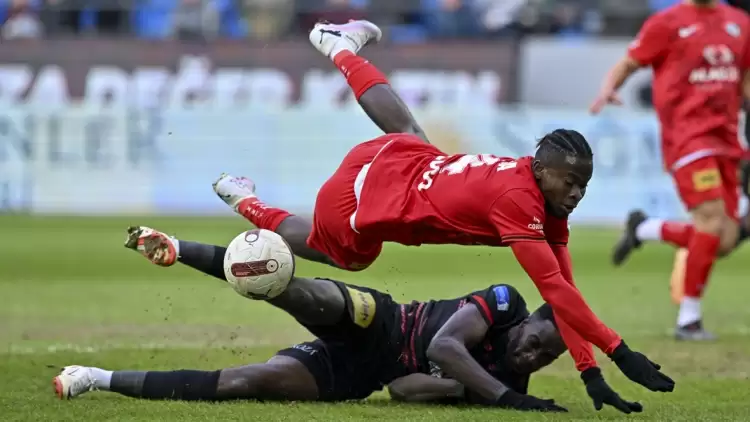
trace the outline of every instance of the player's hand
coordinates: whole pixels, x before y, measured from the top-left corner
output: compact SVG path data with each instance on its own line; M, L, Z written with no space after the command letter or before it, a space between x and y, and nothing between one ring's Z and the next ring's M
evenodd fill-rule
M616 105L618 106L623 104L618 94L614 91L603 91L597 96L592 104L589 109L590 113L595 115L601 112L602 109L607 105Z
M564 408L555 404L554 400L548 399L542 399L529 395L520 394L512 390L508 390L495 402L495 406L503 408L525 411L558 412L567 412L567 409Z
M585 384L588 395L592 398L594 406L597 411L601 410L604 404L609 405L624 413L629 414L633 412L642 412L643 408L641 404L637 402L629 402L622 399L606 382L601 374L601 370L597 367L593 367L581 372L581 378Z
M663 392L669 392L673 391L675 383L672 379L659 371L661 366L651 361L644 355L638 352L632 351L623 340L618 347L609 356L624 374L632 381L642 385L652 391Z

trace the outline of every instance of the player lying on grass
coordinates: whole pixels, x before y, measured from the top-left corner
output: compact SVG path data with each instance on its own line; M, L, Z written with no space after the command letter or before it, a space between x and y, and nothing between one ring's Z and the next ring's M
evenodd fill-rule
M238 399L332 401L364 399L387 384L394 399L409 401L453 400L520 410L565 411L551 400L543 400L527 394L529 376L556 359L566 349L555 326L550 306L545 305L529 316L524 299L512 286L500 284L455 299L399 304L385 293L332 280L294 278L283 293L267 302L289 313L318 339L280 351L266 363L212 371L110 371L97 368L74 366L66 367L54 380L56 395L68 399L92 390L107 390L138 398L184 400L221 400ZM226 248L173 239L146 228L131 230L126 246L138 250L150 259L176 251L180 256L180 261L224 281L223 257ZM597 393L593 395L597 409L608 403L627 413L643 410L640 404L625 402L607 386L598 370L587 371L587 387Z
M319 51L332 59L346 77L361 106L376 124L389 134L354 147L331 178L320 188L317 198L312 222L264 203L257 198L251 180L224 175L214 185L215 191L227 204L258 227L276 232L287 240L296 256L350 270L363 270L379 256L383 242L397 242L405 245L438 244L509 246L517 259L539 290L544 300L552 306L560 331L580 371L597 367L591 342L613 359L628 378L654 391L672 391L675 384L642 354L631 351L620 337L597 318L575 286L568 247L568 217L583 197L593 171L593 153L586 139L577 131L560 129L546 135L540 140L535 156L516 159L488 155L447 155L429 143L410 113L378 69L356 53L367 43L379 40L381 31L368 21L357 21L342 25L318 24L311 33L310 40Z
M738 134L739 111L743 95L750 99L750 18L743 12L714 0L685 0L655 14L648 19L622 59L610 71L603 83L602 90L590 109L596 114L608 103L620 104L616 92L632 74L642 67L652 67L654 72L654 106L660 121L664 164L674 179L679 195L692 217L692 224L649 218L637 211L630 214L625 238L616 246L613 261L618 266L643 240L656 240L687 249L683 282L684 296L681 300L675 331L676 338L683 340L710 340L715 337L703 328L701 301L716 259L729 254L736 248L740 231L738 179L738 169L743 150Z

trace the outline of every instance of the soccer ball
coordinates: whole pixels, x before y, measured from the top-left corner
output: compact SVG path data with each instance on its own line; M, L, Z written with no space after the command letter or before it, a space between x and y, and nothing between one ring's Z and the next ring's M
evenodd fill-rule
M254 229L242 233L233 239L227 248L224 258L224 270L226 279L236 292L245 297L257 300L266 300L276 297L285 291L294 274L295 262L291 249L281 236L271 231L262 229Z

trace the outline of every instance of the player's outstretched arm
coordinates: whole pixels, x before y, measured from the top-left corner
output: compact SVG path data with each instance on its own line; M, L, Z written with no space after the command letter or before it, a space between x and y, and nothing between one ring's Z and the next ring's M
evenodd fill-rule
M518 410L555 411L567 411L562 407L555 405L553 400L544 400L528 395L520 394L510 389L482 368L470 354L469 349L480 343L488 332L489 326L478 307L474 303L469 303L456 312L443 326L433 338L427 350L427 358L436 364L448 375L472 391L499 407L510 408Z
M519 241L511 244L511 248L516 258L539 290L544 300L552 306L556 316L558 316L579 333L583 339L595 345L607 354L611 353L621 341L619 335L605 325L593 312L583 298L579 291L563 277L557 260L549 245L542 241Z
M593 114L597 114L601 112L605 106L609 104L614 105L622 105L622 101L617 92L629 77L639 69L640 65L628 56L625 56L612 67L605 77L598 95L594 100L589 110Z
M583 339L594 344L610 357L629 379L653 391L670 392L674 390L674 381L659 371L661 367L649 360L645 355L631 350L619 336L600 321L587 304L578 290L567 282L562 275L555 256L546 242L528 241L514 242L511 247L518 261L538 288L544 300L552 306L556 316L558 316L579 333Z
M671 39L668 26L662 19L662 15L656 14L649 18L644 24L635 40L630 44L627 54L618 61L608 73L604 80L599 94L591 105L590 110L591 114L597 114L608 104L618 105L622 104L617 92L627 79L641 67L650 65L666 53Z
M432 402L444 404L459 402L464 398L464 386L456 380L445 378L440 378L421 373L415 373L397 379L393 381L388 385L388 389L391 399L402 402Z

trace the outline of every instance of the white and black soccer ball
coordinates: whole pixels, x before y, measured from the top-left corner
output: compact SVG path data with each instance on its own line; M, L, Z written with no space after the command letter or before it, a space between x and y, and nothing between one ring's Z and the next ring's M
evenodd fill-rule
M242 233L235 237L228 246L224 258L224 270L226 279L236 292L245 297L257 300L266 300L276 297L285 291L294 274L295 265L294 256L286 241L279 235L271 231L262 229L254 229Z

